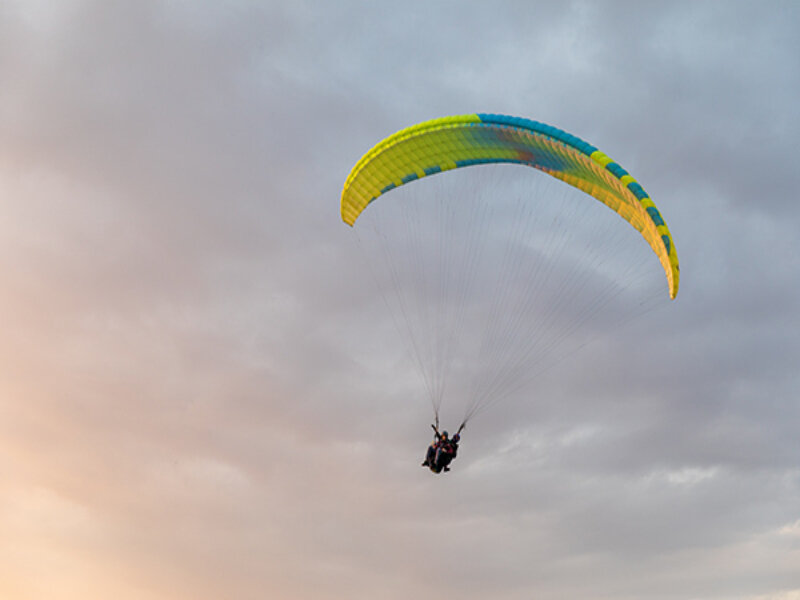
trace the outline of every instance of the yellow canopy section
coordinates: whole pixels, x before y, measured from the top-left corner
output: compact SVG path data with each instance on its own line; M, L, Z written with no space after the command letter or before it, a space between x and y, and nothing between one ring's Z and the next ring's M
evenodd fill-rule
M472 114L447 117L424 122L402 130L382 141L364 155L352 169L344 185L341 202L342 219L351 227L370 202L394 188L425 176L457 168L488 163L517 163L533 167L578 188L608 206L639 231L659 258L667 278L670 297L675 299L679 283L679 265L672 237L659 211L641 186L620 166L596 148L580 139L554 127L527 119L489 114Z

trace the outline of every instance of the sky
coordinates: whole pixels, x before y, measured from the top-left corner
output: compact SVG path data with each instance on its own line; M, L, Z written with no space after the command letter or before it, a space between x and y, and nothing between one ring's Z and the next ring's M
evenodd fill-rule
M308 600L435 598L495 599L799 600L800 596L800 280L797 154L800 149L800 5L794 2L303 1L93 0L4 0L0 5L0 508L0 597L15 600L226 598ZM668 221L682 264L678 299L630 323L618 336L578 350L543 375L523 397L498 405L470 423L452 472L438 477L418 465L430 438L430 408L360 262L362 250L338 214L342 184L357 159L384 136L426 119L477 111L523 116L561 127L603 149L642 182Z

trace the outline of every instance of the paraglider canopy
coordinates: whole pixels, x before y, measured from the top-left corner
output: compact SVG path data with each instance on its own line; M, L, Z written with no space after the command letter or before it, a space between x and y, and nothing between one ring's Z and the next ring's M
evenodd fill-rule
M639 183L622 167L592 145L560 129L527 119L493 114L470 114L434 119L402 130L380 142L365 154L351 170L342 191L341 212L343 221L352 226L369 203L390 190L420 178L457 168L490 163L518 163L536 168L589 194L616 212L638 231L657 255L666 274L670 298L675 298L679 284L679 265L671 234L658 209Z

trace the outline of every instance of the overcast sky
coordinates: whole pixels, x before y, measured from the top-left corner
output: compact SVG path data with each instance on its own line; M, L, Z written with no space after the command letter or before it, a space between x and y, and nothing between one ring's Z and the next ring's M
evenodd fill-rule
M800 185L800 4L793 2L284 1L116 0L0 0L0 551L0 596L14 600L314 599L339 600L434 598L517 600L534 598L800 600L800 209L795 194ZM606 151L641 181L668 220L682 264L678 299L630 325L608 353L591 344L540 377L528 401L509 402L487 411L469 427L452 472L436 477L418 465L430 436L430 403L413 389L414 376L376 303L375 283L353 271L360 247L338 214L342 183L362 153L398 129L432 117L491 111L531 118L568 130Z

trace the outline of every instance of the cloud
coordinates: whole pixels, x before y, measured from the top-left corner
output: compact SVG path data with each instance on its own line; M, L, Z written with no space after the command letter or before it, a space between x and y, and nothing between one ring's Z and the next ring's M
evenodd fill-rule
M19 1L0 7L0 266L3 284L0 296L0 563L5 565L0 594L10 598L137 598L393 598L455 594L463 598L598 597L794 599L797 595L797 355L797 171L798 11L794 4L708 3L412 3L402 8L356 3L73 2L58 4ZM532 388L470 422L454 472L437 479L418 466L429 439L429 404L371 280L361 276L362 250L338 215L339 193L348 170L363 152L391 132L423 119L478 110L511 113L553 123L597 144L632 172L656 199L677 241L683 284L678 299L611 332L598 322L594 341L538 376Z

